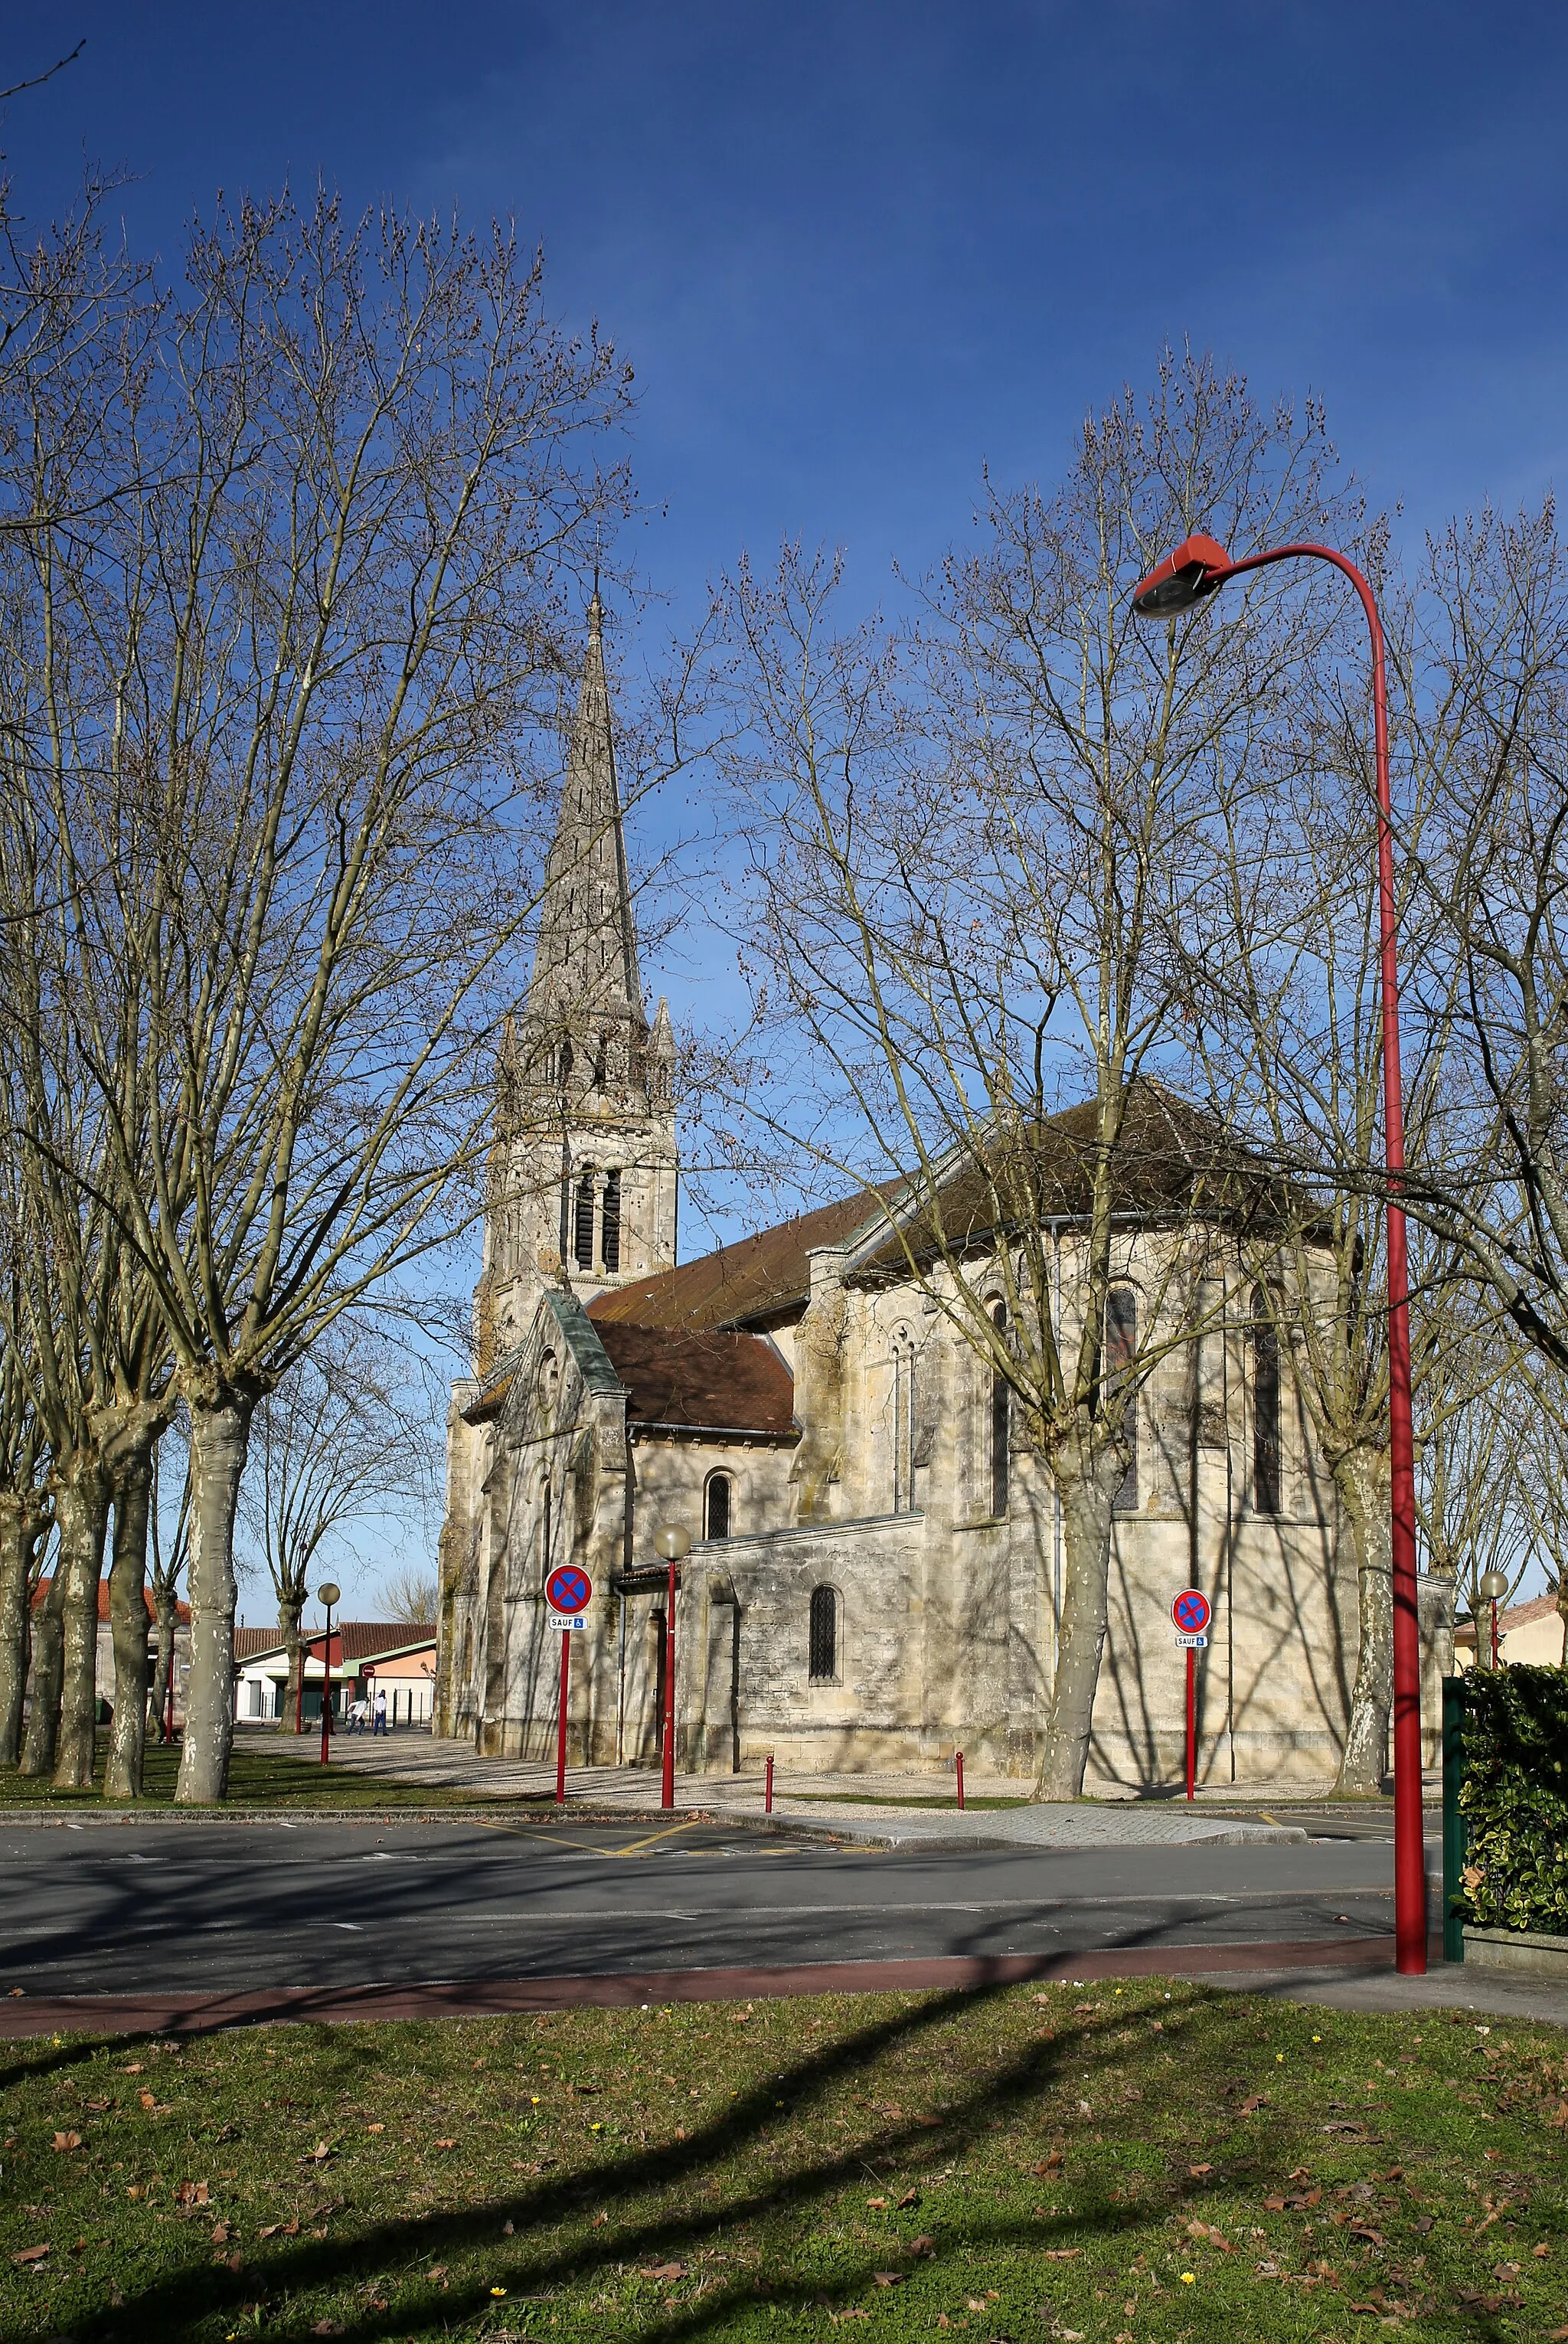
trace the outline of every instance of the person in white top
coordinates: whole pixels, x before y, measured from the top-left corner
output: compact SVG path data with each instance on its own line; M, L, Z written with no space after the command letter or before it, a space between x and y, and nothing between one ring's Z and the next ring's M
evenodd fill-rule
M385 1690L378 1688L375 1696L374 1710L373 1735L385 1735L387 1731L387 1706Z

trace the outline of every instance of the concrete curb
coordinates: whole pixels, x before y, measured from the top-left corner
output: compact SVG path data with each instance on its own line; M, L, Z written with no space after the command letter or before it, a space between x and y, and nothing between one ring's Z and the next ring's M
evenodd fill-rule
M52 2034L201 2034L238 2026L289 2023L342 2024L510 2016L577 2007L633 2007L670 2002L718 2002L832 1994L917 1991L973 1992L1030 1982L1085 1983L1123 1978L1274 1975L1285 1971L1392 1973L1393 1939L1378 1937L1281 1943L1223 1943L1040 1955L947 1956L888 1961L618 1973L593 1975L386 1984L338 1988L284 1987L226 1995L59 1996L0 2000L0 2039L20 2039Z

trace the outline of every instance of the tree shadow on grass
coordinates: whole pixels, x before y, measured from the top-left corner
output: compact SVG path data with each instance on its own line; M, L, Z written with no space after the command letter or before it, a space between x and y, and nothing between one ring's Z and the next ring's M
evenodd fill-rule
M887 2167L919 2174L940 2156L948 2162L973 2148L981 2131L1027 2105L1054 2080L1064 2060L1111 2021L1066 2027L987 2067L970 2089L940 2104L940 2127L897 2120L828 2153L806 2153L765 2187L741 2185L707 2209L688 2206L616 2225L614 2209L653 2190L700 2185L761 2145L783 2102L793 2118L817 2096L1009 1989L930 1995L836 2037L753 2087L690 2137L575 2168L466 2208L379 2222L350 2238L304 2242L248 2269L187 2268L126 2294L123 2308L93 2316L85 2333L177 2337L198 2319L282 2295L341 2288L488 2246L495 2253L510 2314L567 2281L625 2276L622 2267L675 2259L718 2246L724 2233L752 2220L795 2214L801 2228L824 2201ZM424 2299L345 2318L340 2333L361 2343L464 2326L482 2313L503 2314L487 2278L429 2288ZM929 2259L908 2266L911 2276L980 2248L1113 2233L1148 2218L1148 2207L1106 2205L1094 2213L967 2226L944 2245L938 2228ZM639 2320L639 2333L674 2339L705 2336L762 2299L755 2283L740 2278ZM869 2248L840 2268L830 2283L772 2281L767 2299L803 2309L822 2299L849 2305L872 2289L877 2253ZM579 2218L588 2202L611 2213L602 2233L530 2253L527 2236ZM309 2335L308 2315L293 2324L268 2318L264 2333L278 2339ZM502 2224L510 2220L517 2234L502 2247ZM660 2289L651 2287L647 2313L655 2313Z

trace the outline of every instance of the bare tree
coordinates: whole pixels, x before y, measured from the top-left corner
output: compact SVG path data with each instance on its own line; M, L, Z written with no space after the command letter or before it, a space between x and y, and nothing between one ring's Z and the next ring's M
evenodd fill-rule
M301 1620L317 1557L323 1544L352 1524L384 1516L410 1502L427 1509L431 1499L434 1456L428 1415L407 1389L407 1365L392 1345L351 1319L339 1320L261 1401L254 1419L249 1465L240 1500L241 1517L267 1564L290 1662L281 1730L297 1730L302 1668Z
M1169 363L1146 408L1129 396L1085 426L1074 466L1055 495L990 493L978 551L953 555L928 591L925 623L900 646L833 626L836 568L789 551L768 587L743 568L728 601L738 688L751 731L730 762L753 842L742 952L768 1046L750 1110L805 1167L860 1178L928 1296L1013 1393L1024 1437L1047 1460L1062 1504L1066 1578L1040 1794L1081 1793L1108 1617L1112 1519L1140 1386L1168 1351L1190 1344L1213 1247L1282 1208L1255 1164L1149 1077L1183 1064L1188 992L1168 939L1201 858L1221 776L1243 772L1294 668L1333 625L1313 593L1233 605L1211 632L1142 630L1128 605L1131 583L1201 519L1244 541L1322 531L1330 459L1318 417L1261 416L1239 383L1191 359ZM1111 1308L1135 1226L1156 1227L1160 1277L1135 1319ZM1070 1121L1050 1110L1074 1093L1083 1102ZM785 1036L807 1046L791 1070Z
M100 1094L104 1147L92 1187L151 1294L190 1420L192 1661L179 1797L221 1797L230 1741L235 1511L254 1409L343 1310L449 1239L478 1197L490 1084L487 1053L508 991L507 954L535 906L539 844L529 741L552 720L563 660L551 591L595 520L625 500L622 481L593 467L599 435L624 409L628 378L606 347L568 341L542 314L539 270L502 230L485 242L386 214L348 227L326 198L246 209L192 238L186 301L168 316L128 423L138 496L120 509L113 560L36 520L26 583L44 681L26 711L52 817L45 836L65 964L51 998L35 1005L41 1058L57 1047L62 1018ZM42 577L68 577L69 631L43 639L35 616ZM37 738L37 711L65 699L73 713L68 755ZM62 1178L86 1177L61 1150Z
M384 1581L379 1599L384 1614L392 1621L409 1626L428 1627L436 1622L439 1586L434 1571L416 1565L404 1567Z

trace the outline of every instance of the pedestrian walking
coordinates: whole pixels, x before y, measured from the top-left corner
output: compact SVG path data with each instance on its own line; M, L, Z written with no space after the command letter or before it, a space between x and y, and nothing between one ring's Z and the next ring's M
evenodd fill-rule
M370 1704L367 1699L361 1697L355 1700L349 1709L348 1731L350 1734L365 1731L370 1721Z
M387 1732L387 1707L386 1691L378 1688L375 1697L373 1730L373 1738L377 1735L385 1735Z

